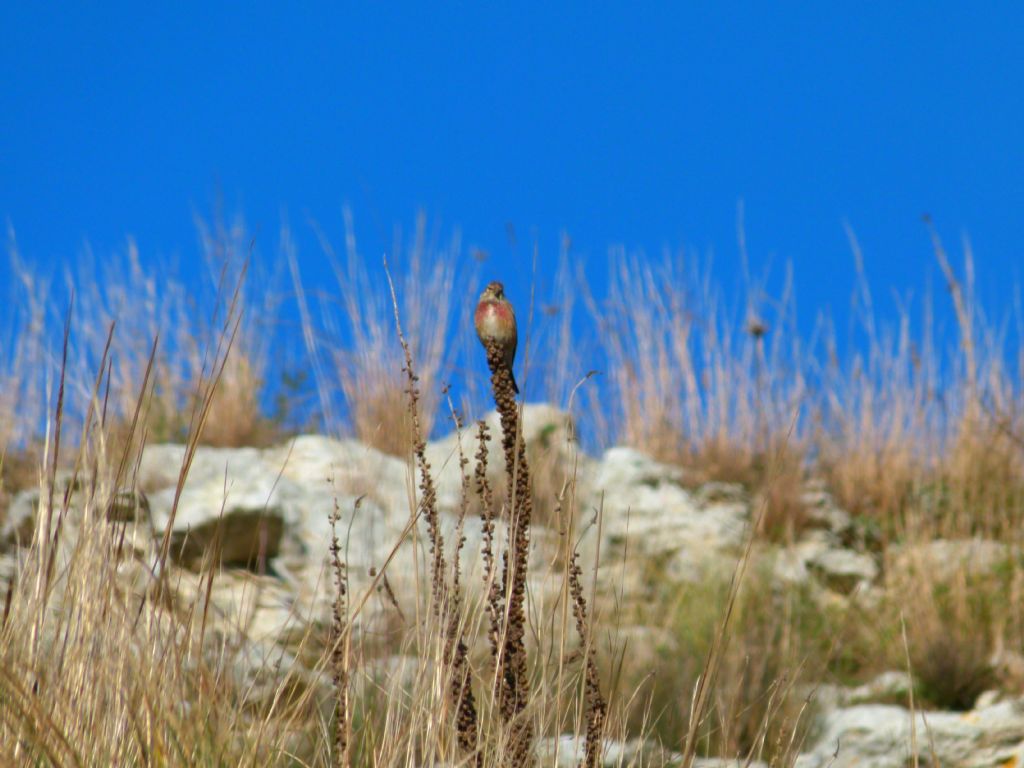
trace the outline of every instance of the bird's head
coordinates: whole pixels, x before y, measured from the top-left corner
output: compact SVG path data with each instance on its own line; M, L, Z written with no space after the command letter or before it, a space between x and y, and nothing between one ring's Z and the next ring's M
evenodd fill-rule
M481 295L481 300L500 300L504 299L504 288L502 283L497 281L491 281L484 289Z

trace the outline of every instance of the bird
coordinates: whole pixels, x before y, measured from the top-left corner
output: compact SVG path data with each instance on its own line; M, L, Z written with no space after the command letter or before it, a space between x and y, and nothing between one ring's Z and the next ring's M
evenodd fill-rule
M511 303L505 295L503 283L492 280L482 291L474 316L475 326L478 337L486 349L489 343L495 342L502 354L502 360L508 371L515 394L520 393L513 374L513 364L517 347L517 329L514 311Z

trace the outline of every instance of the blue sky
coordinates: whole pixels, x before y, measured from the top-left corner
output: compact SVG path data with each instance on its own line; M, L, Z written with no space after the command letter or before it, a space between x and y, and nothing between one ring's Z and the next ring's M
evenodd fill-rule
M507 4L179 3L2 4L0 20L0 215L14 225L24 257L47 269L78 260L87 242L97 254L115 251L132 234L145 258L196 258L193 212L209 214L220 195L229 211L242 211L270 252L284 211L296 225L311 217L338 234L341 204L351 204L363 240L387 245L393 224L410 222L418 208L493 255L486 271L507 281L514 297L527 291L526 254L508 251L505 224L540 241L544 274L563 229L599 275L610 243L658 254L666 245L713 253L726 288L737 270L736 209L742 199L753 271L793 263L802 316L827 307L842 318L853 286L853 264L842 226L847 220L858 232L875 292L922 290L937 274L920 214L928 211L952 246L964 232L974 241L981 294L997 307L1008 307L1024 244L1024 8L1016 4L890 3ZM307 273L320 269L307 232Z

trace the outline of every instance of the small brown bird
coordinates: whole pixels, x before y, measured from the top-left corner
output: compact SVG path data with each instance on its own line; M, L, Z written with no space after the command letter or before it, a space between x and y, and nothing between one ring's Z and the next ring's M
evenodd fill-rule
M488 284L480 295L474 318L478 337L485 348L489 342L496 342L503 355L503 360L508 369L515 393L519 393L513 372L513 364L517 347L517 329L515 315L511 304L504 294L503 283L494 281Z

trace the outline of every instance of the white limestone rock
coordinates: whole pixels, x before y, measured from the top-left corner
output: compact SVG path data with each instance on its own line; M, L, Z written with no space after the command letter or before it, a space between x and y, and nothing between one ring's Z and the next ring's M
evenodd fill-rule
M600 519L587 532L585 543L591 561L600 552L603 587L629 595L649 591L654 585L645 582L652 572L648 565L656 564L656 577L676 581L696 581L706 574L708 568L732 568L744 542L750 517L749 503L734 494L720 500L701 503L700 498L680 485L684 473L677 468L662 464L631 448L617 447L610 450L593 466L589 494L583 507L581 525L599 515Z

